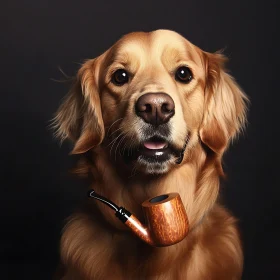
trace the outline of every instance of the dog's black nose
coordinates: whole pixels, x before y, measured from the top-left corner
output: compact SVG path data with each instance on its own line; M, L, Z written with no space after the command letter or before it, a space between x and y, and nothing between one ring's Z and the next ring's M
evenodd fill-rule
M170 119L175 113L175 105L173 100L168 94L164 93L146 93L140 97L137 101L135 105L135 110L137 115L142 118L146 122L155 125L159 125L167 123Z

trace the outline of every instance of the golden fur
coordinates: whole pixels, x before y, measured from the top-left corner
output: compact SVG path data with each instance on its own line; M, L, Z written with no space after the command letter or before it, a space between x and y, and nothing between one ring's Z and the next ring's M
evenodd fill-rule
M96 191L120 205L124 206L142 220L141 204L145 199L169 192L176 192L180 194L188 215L190 224L190 233L183 241L173 246L162 248L153 248L139 240L123 225L114 216L113 211L95 200L86 201L85 207L71 217L64 229L61 241L61 259L65 269L63 280L108 279L179 279L202 280L241 280L243 256L235 220L228 211L217 202L219 191L219 177L223 175L221 162L223 154L230 142L244 126L246 115L246 97L230 75L224 71L225 57L218 53L212 54L204 52L176 33L168 30L158 30L150 33L132 33L125 36L103 54L84 63L78 73L74 85L58 111L55 120L58 138L72 140L74 144L73 154L87 154L77 170L92 177L92 186ZM167 92L173 98L176 108L176 114L171 118L172 133L171 140L179 147L183 147L187 136L188 142L182 163L178 165L172 159L156 171L140 163L133 166L127 165L122 160L122 149L141 140L141 125L133 109L136 100L145 92ZM174 78L174 68L186 63L193 72L194 78L190 84L180 84ZM110 80L113 72L119 68L126 68L132 77L128 84L117 88Z

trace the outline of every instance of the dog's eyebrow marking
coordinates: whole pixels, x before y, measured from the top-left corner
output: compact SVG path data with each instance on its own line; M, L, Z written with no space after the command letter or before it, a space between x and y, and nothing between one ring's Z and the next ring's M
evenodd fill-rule
M168 49L164 49L161 56L161 60L166 62L170 64L178 63L180 61L185 60L184 52L181 50L179 51L178 49L174 48L166 48Z
M132 55L126 52L116 52L113 57L112 63L117 63L121 64L126 65L129 63L129 56L130 56Z
M135 52L129 52L124 51L116 53L114 56L113 56L109 66L108 65L108 70L123 67L127 70L131 72L131 73L135 73L140 66L140 61L139 56L134 53Z
M168 65L177 64L181 61L190 61L195 64L197 64L197 62L194 56L192 51L190 51L186 48L182 48L180 49L173 47L175 48L168 48L164 49L161 56L161 60L164 62L170 64Z

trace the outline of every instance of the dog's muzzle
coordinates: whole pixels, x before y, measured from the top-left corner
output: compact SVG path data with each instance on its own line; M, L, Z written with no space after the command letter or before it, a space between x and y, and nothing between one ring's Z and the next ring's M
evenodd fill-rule
M134 148L126 151L124 154L126 162L129 162L133 160L138 160L142 162L159 164L167 161L171 159L171 157L176 158L176 163L181 164L186 146L186 143L182 149L179 149L172 144L169 137L171 132L170 129L169 121L175 114L175 104L172 98L168 94L159 92L160 93L146 93L139 97L135 104L135 114L144 121L141 132L142 136L141 142Z

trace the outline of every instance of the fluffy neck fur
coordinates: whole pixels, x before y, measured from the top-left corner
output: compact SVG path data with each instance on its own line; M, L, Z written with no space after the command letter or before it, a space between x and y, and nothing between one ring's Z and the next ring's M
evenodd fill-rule
M68 267L67 275L62 279L122 279L126 277L133 279L185 279L186 275L191 279L206 279L210 266L212 272L219 271L223 261L228 260L229 265L218 279L226 279L228 273L232 273L231 269L242 272L242 253L238 241L235 237L237 233L234 226L235 220L219 207L214 207L218 195L219 185L220 161L215 157L208 157L206 152L199 144L190 155L186 155L183 163L164 176L146 177L135 174L132 178L122 179L119 175L119 171L106 155L101 146L91 153L92 160L86 164L83 162L80 172L90 171L94 178L92 187L99 193L107 197L120 206L124 206L142 221L141 203L148 198L161 194L171 192L179 192L186 209L190 224L190 231L187 237L179 243L169 247L155 248L145 244L116 219L112 210L97 201L89 200L85 211L74 214L65 228L62 238L61 248L62 260ZM203 242L208 242L208 238L214 248L212 253L217 262L213 262L208 259L199 257L203 252ZM218 237L221 232L227 237L230 241ZM228 242L230 246L220 246L221 242ZM171 266L172 262L176 262L176 268ZM207 261L207 263L201 263L200 259ZM119 167L125 172L123 166ZM220 259L221 254L225 257ZM217 220L222 222L217 224Z

